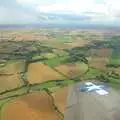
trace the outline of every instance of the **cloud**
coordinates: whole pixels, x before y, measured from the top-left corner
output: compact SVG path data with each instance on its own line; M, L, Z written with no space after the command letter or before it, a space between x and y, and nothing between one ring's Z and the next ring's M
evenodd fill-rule
M47 12L63 11L70 11L78 14L82 14L84 12L90 12L101 13L105 15L111 17L109 16L113 17L114 16L115 18L116 14L120 13L120 9L119 4L120 6L120 1L118 0L71 0L67 3L60 3L62 4L57 3L53 3L45 5L41 5L40 2L36 7L36 8L38 11Z
M16 0L19 4L28 5L45 5L58 4L62 4L60 3L64 4L69 2L69 0Z
M112 22L119 21L120 19L120 9L119 4L120 6L120 0L1 0L0 3L0 15L1 15L0 19L0 23L32 23L41 21L45 19L47 20L51 19L58 20L56 19L63 20L63 19L66 20L80 21L95 22L102 22L100 23L107 22ZM57 13L57 15L47 15L51 13ZM61 15L60 13L64 14L68 14L68 16ZM47 13L46 15L42 13Z
M24 23L28 23L35 22L37 18L36 17L36 16L32 10L27 8L28 7L25 7L19 4L16 0L12 0L8 1L9 0L3 0L5 1L0 1L0 24L17 24L15 23L19 24Z
M89 10L92 6L93 0L91 0L87 1L87 5L86 2L86 0L84 2L83 0L79 1L75 0L76 1L72 0L67 3L52 3L47 5L43 5L39 4L37 7L37 9L44 12L48 12L61 11L69 11L77 13L80 13L87 10L88 8Z
M71 21L78 21L76 22L81 21L86 21L91 19L89 16L81 15L74 14L70 12L71 13L67 12L68 13L64 12L58 12L60 13L56 12L58 13L41 13L39 17L40 18L44 20L57 20L55 21L59 20L63 20L66 21L64 20Z
M34 19L33 15L31 15L19 10L15 10L6 8L2 7L4 8L0 7L0 15L1 15L0 19L0 23L5 23L9 24L20 23L18 24L25 23L27 20L28 23L33 21L34 20L33 17Z

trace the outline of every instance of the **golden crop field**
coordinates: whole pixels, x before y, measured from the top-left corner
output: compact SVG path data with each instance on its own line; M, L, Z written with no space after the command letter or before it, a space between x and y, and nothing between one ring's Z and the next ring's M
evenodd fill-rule
M66 87L58 90L54 93L53 94L53 95L55 102L56 105L63 114L65 111L66 104L67 102L68 88L69 87Z
M51 100L47 93L43 92L41 93L36 93L23 96L18 98L14 100L10 103L3 109L4 115L4 120L59 120L59 117L55 111L52 105Z
M68 48L81 47L87 45L91 42L87 40L77 40L79 41L75 41L71 43L66 43L64 44L71 46Z
M6 66L1 68L0 69L0 74L4 73L9 74L13 74L20 73L22 70L24 63L23 61L16 61L18 62L14 61L16 62L6 64Z
M19 73L21 72L22 68L22 62L17 62L9 64L4 67L0 69L0 92L16 88L21 86L23 82L21 82L20 78L20 74Z
M60 65L56 66L56 69L65 75L67 75L69 77L74 77L78 76L82 74L86 71L87 67L84 63L80 63L82 64L68 64Z
M52 80L63 79L63 76L62 76L58 73L50 68L49 66L45 65L42 63L33 63L29 65L28 70L27 76L30 83L31 84L37 83L41 83L47 81L48 80Z
M19 87L22 85L20 81L20 76L16 74L17 75L5 76L0 76L0 92L12 89Z

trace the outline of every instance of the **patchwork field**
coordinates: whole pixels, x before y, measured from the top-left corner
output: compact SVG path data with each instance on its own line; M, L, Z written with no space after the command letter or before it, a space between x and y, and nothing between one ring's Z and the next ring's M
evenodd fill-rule
M4 120L59 120L59 118L52 105L50 97L44 92L40 93L37 93L31 94L21 97L18 98L14 100L10 103L3 109L4 111Z
M63 114L64 114L65 109L67 100L68 91L68 87L67 87L60 89L56 91L53 95L55 102L56 105Z
M69 77L75 77L83 74L87 69L87 65L83 64L85 63L79 63L81 64L78 63L76 64L65 64L56 66L55 68L59 71L65 75Z
M112 50L107 48L103 48L101 49L91 49L90 52L91 56L92 56L95 57L93 56L102 57L110 57L110 56L112 52Z
M0 69L0 74L16 74L21 72L23 67L24 67L24 63L21 59L21 61L11 61L7 63L5 63L5 66L1 68Z
M0 92L8 90L19 87L21 86L23 82L22 82L20 78L20 74L19 74L22 70L23 62L19 61L14 63L8 64L0 69Z
M120 67L116 68L115 72L119 75L120 75Z
M91 42L87 40L77 40L79 41L75 41L71 43L65 43L65 45L69 45L70 47L68 48L81 47L87 45Z
M117 66L120 66L120 57L119 56L117 57L111 57L109 61L109 64Z
M43 41L42 43L46 46L47 46L59 49L62 50L60 49L70 48L72 46L59 42L61 41L57 41L53 39L48 41Z
M112 51L111 49L105 48L101 48L103 49L96 50L96 53L101 57L109 57L111 55Z
M51 53L46 53L45 55L45 53L41 56L44 56L46 58L51 59L56 57L56 55Z
M43 35L39 36L41 35L37 36L28 34L29 35L25 34L27 35L20 34L22 35L16 36L16 40L18 41L25 40L32 40L30 41L35 40L48 40L49 38L45 36L41 36Z
M20 76L16 74L17 75L5 76L0 76L0 92L8 90L19 87L22 85L20 81Z
M97 69L104 70L105 69L107 64L108 64L109 60L108 58L100 57L93 57L95 58L91 58L89 61L90 68L91 67L93 67Z
M46 82L44 81L50 80L54 80L63 79L63 75L62 77L59 73L56 72L46 65L43 65L45 64L38 62L40 63L33 63L29 65L27 76L28 76L28 81L29 79L30 84L39 83Z
M115 88L120 89L120 52L120 36L116 36L116 34L112 32L108 33L103 30L93 30L67 29L52 28L48 29L45 28L25 30L13 30L1 31L0 36L1 41L0 42L0 92L2 92L0 95L0 120L59 120L64 116L59 113L62 112L64 114L67 98L68 90L67 86L73 84L82 80L96 80L106 82L110 85ZM56 107L55 105L51 102L55 102ZM60 112L57 111L59 108ZM29 93L34 92L31 94Z

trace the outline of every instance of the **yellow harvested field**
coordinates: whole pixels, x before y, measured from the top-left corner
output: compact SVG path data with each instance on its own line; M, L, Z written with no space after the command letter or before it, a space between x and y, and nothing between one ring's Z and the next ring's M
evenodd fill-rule
M20 78L20 76L16 74L17 75L4 76L0 76L0 92L8 90L19 87L22 85L19 78Z
M81 40L77 41L75 43L75 41L71 43L65 43L65 45L69 45L71 47L69 48L76 47L81 47L89 44L91 42L87 40Z
M12 89L19 87L24 83L22 82L21 82L20 78L20 74L17 74L21 72L23 64L22 63L24 62L18 61L18 62L10 63L9 63L5 66L1 68L0 69L0 92Z
M120 67L116 68L115 72L119 75L120 75Z
M10 103L3 109L4 115L4 120L60 120L57 113L55 111L52 105L50 97L44 92L40 92L42 93L37 93L31 94L24 96L21 97L16 99Z
M56 66L56 69L65 75L67 75L69 77L74 77L78 76L82 74L87 70L87 66L83 63L84 64L80 63L82 64L68 64L60 65Z
M97 57L93 57L89 62L90 67L93 67L97 69L101 69L101 70L105 69L108 62L109 62L108 58L103 58Z
M51 80L63 79L63 76L58 73L50 68L49 66L45 65L42 63L33 63L29 65L28 70L27 77L31 85L32 84L37 83L41 83L46 81Z
M49 38L48 37L43 35L39 36L32 35L28 34L29 35L25 34L26 35L22 34L21 35L17 35L16 38L16 40L20 41L23 40L30 40L28 41L32 40L30 41L35 40L42 40L40 41L45 40L49 40Z
M10 63L4 67L2 68L0 68L0 74L13 74L20 73L24 64L22 61L17 61L19 62Z
M63 114L65 111L67 100L68 91L68 87L66 87L61 89L60 89L53 94L53 95L55 102L56 105Z
M58 48L60 50L67 48L71 48L71 46L67 44L63 43L60 43L54 39L52 40L50 40L48 45L46 46L52 46L50 47Z

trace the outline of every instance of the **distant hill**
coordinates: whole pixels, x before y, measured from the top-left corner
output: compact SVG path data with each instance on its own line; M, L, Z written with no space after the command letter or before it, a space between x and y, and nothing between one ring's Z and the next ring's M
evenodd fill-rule
M107 30L111 31L120 32L120 28L118 27L114 27L101 25L89 24L83 24L75 23L77 24L73 23L75 24L68 23L64 24L65 23L49 23L45 22L47 23L43 23L31 24L0 24L0 29L29 29L44 28L64 28L77 29L75 28L84 29L96 29L96 30L98 29L103 30Z

